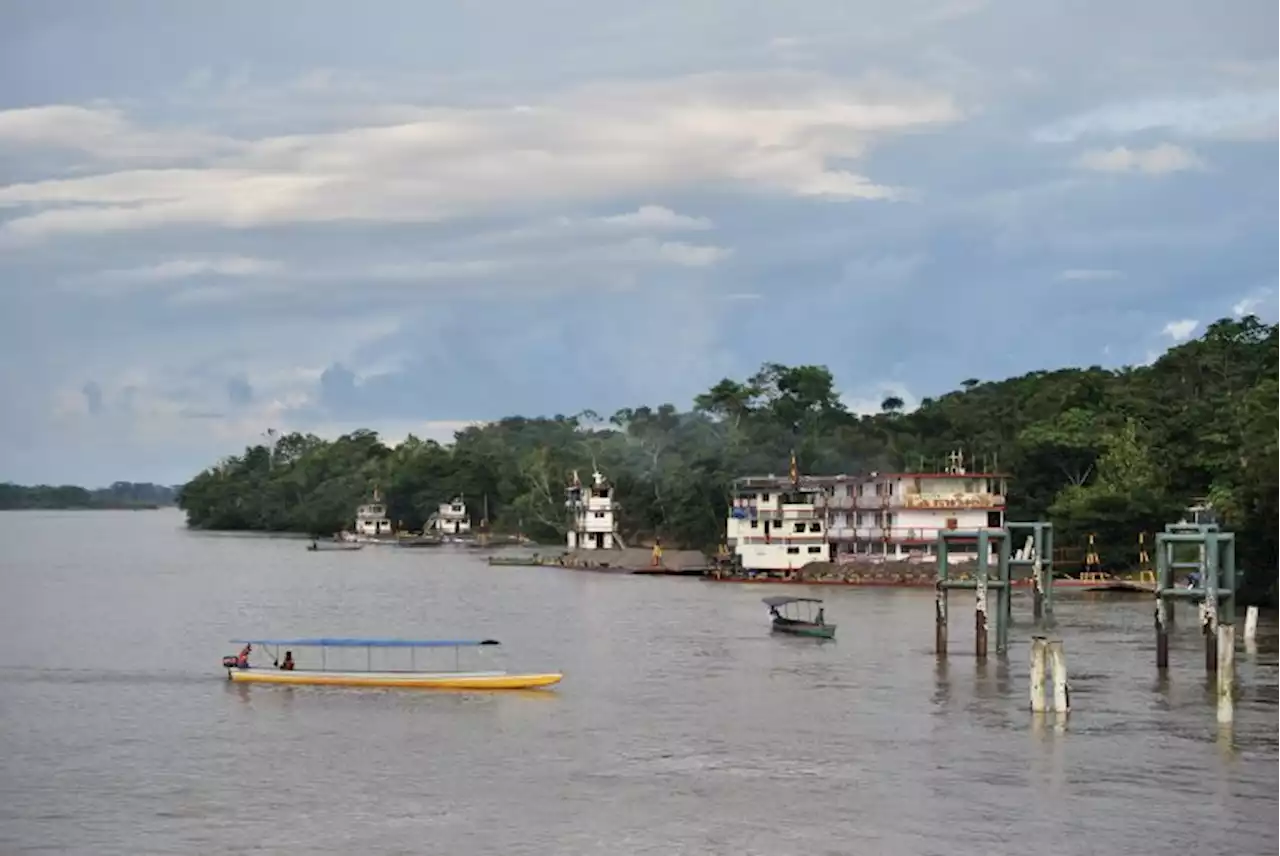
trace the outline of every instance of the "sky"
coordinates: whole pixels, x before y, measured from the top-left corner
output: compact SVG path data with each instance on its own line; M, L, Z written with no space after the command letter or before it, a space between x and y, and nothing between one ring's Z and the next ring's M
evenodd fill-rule
M132 0L8 0L0 15L0 482L106 484L119 479L179 483L273 429L333 435L366 426L396 443L409 433L446 442L459 427L504 416L569 414L667 402L683 406L722 377L746 378L765 362L828 365L851 409L868 413L890 394L911 405L971 378L994 380L1048 367L1141 365L1220 318L1252 312L1273 323L1277 314L1277 4L1238 0L806 0L753 4L715 0L488 2L405 0L184 3Z

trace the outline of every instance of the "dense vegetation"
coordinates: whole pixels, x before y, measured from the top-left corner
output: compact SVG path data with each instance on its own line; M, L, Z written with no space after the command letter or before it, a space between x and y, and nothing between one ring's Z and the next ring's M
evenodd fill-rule
M39 509L118 509L151 508L175 505L177 496L177 488L147 483L117 482L107 488L91 489L70 485L52 486L48 485L26 486L0 482L0 510Z
M182 490L180 502L195 527L330 532L349 524L354 505L376 485L387 495L392 518L416 529L441 501L463 493L476 511L485 496L495 529L522 530L539 539L559 539L565 526L562 488L571 469L588 476L594 462L616 483L622 503L621 526L627 537L659 535L669 544L713 545L723 531L728 485L736 475L786 472L789 449L796 449L803 473L934 468L957 446L974 462L1011 472L1010 518L1054 520L1059 544L1079 544L1092 532L1106 562L1125 565L1137 560L1137 533L1159 531L1195 498L1209 497L1226 526L1238 533L1241 565L1275 572L1277 557L1277 329L1251 317L1216 322L1198 339L1171 349L1149 367L1039 371L999 382L970 381L906 414L901 400L888 398L877 416L853 416L841 404L832 375L824 367L767 365L744 382L725 379L697 398L690 413L669 405L621 410L606 421L591 413L535 419L516 417L459 432L451 448L413 438L390 449L372 432L357 432L330 442L302 433L281 436L272 448L258 445L199 474Z

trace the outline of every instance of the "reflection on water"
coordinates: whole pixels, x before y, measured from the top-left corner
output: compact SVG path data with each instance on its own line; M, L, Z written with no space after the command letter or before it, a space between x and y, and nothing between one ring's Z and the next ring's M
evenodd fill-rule
M0 853L350 853L463 852L474 854L990 854L1029 849L1040 855L1187 852L1241 855L1277 852L1276 630L1273 617L1264 616L1256 651L1241 647L1236 725L1224 736L1216 724L1198 629L1188 618L1174 632L1168 678L1156 675L1149 600L1059 597L1055 605L1071 681L1071 714L1028 712L1029 598L1017 598L1010 655L977 663L965 610L953 602L950 658L933 657L933 592L831 589L821 593L841 635L833 643L774 636L757 587L543 569L491 568L461 549L308 554L295 539L189 535L175 513L0 515L0 583ZM218 664L230 638L259 634L500 638L503 668L565 672L557 689L495 693L245 685L228 682Z

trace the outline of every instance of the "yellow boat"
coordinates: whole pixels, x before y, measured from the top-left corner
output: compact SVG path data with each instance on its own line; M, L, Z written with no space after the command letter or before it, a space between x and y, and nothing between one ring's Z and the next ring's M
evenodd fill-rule
M232 644L244 644L240 655L223 657L223 666L232 682L296 685L395 688L424 688L482 690L523 690L547 687L559 683L564 676L559 673L512 674L502 671L418 670L414 662L415 652L420 649L451 648L455 653L455 666L459 662L461 648L498 645L497 640L426 640L339 638L310 638L306 639L282 639L232 640ZM329 649L361 648L366 650L366 670L329 669L327 663ZM372 669L374 649L401 649L410 652L410 669ZM293 648L319 650L319 668L299 668L293 659ZM256 644L272 656L272 667L254 666L248 661ZM280 649L287 649L283 661L279 656Z

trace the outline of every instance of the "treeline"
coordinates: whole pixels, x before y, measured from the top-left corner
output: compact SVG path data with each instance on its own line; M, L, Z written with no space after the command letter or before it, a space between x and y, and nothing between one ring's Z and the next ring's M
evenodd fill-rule
M587 479L594 463L616 483L622 504L621 527L628 537L659 535L669 544L712 546L722 535L731 479L746 474L785 473L791 448L805 473L936 469L950 452L961 447L972 462L1011 472L1010 518L1054 520L1060 544L1079 544L1092 532L1105 563L1126 565L1137 561L1137 533L1159 531L1197 498L1208 498L1227 527L1238 533L1241 563L1274 581L1277 558L1277 329L1250 317L1217 321L1198 339L1173 348L1147 367L1044 370L993 383L974 379L908 413L897 398L887 398L876 416L854 416L841 403L833 377L826 367L767 365L746 381L723 380L698 398L688 413L669 405L621 410L605 420L591 412L537 419L514 417L459 432L451 447L412 438L390 449L373 432L356 432L330 442L311 435L285 434L271 449L260 444L205 471L184 487L179 500L193 527L330 532L350 525L354 506L377 485L387 498L392 519L417 529L439 503L461 493L477 516L484 497L495 530L521 530L537 539L558 540L564 532L563 483L574 468Z
M148 483L117 482L106 488L92 489L71 485L52 486L48 485L25 486L9 483L0 483L0 510L63 509L119 509L152 508L176 505L179 488Z

